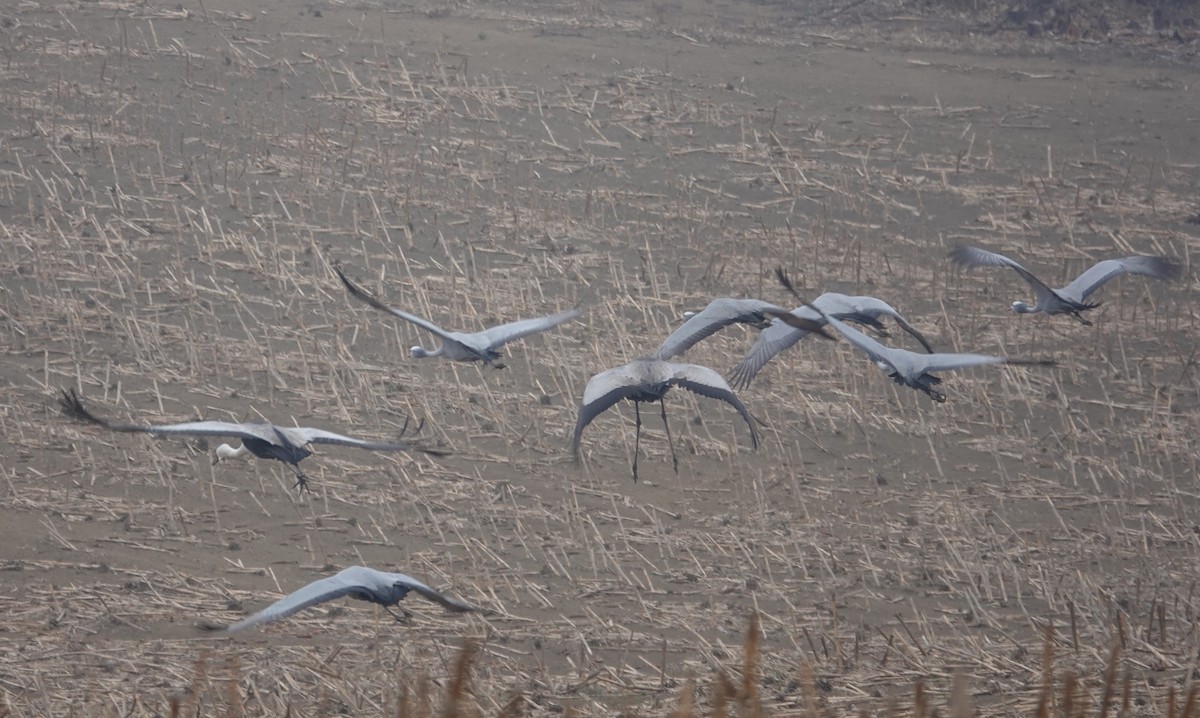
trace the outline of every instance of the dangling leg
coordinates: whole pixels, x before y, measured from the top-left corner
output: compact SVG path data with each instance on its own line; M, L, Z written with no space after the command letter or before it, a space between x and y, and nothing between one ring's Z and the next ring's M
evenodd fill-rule
M1085 319L1079 311L1075 311L1071 313L1082 325L1087 326L1091 326L1094 324L1089 320Z
M934 386L941 383L941 379L933 375L925 374L916 382L916 387L928 395L934 401L938 403L944 403L947 398L945 394L935 389Z
M632 477L635 484L638 479L638 472L637 468L638 460L638 455L640 447L640 432L641 426L639 402L634 401L635 409L635 450L632 467Z
M302 494L309 490L306 476L302 472L296 464L289 464L293 469L296 475L296 483L293 488L298 489L298 493Z
M678 473L678 460L673 446L673 442L670 431L665 410L665 399L660 398L661 415L668 440L673 462L673 467L676 474Z
M402 608L397 607L401 612L401 614L397 614L391 607L385 605L384 608L396 621L407 625L411 625L412 613Z

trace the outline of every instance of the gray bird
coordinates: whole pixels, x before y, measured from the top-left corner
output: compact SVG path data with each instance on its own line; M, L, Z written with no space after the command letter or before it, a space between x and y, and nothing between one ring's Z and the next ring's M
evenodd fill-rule
M452 360L465 362L480 361L485 365L503 369L503 363L496 363L502 356L498 349L510 341L550 329L577 317L583 313L583 309L578 307L548 316L516 321L473 333L448 331L422 318L386 304L351 282L336 266L334 270L351 295L373 307L421 327L441 338L442 344L436 349L430 350L420 346L413 346L410 350L410 356L414 358L439 357L444 356Z
M749 324L763 329L772 321L764 314L767 310L784 311L781 307L756 299L715 298L700 312L684 312L685 323L669 335L650 358L665 360L684 353L695 344L731 324L738 323ZM807 331L832 341L833 337L824 331L822 322L812 320Z
M1123 274L1136 274L1163 280L1175 279L1180 273L1180 266L1172 259L1160 256L1134 256L1100 261L1063 288L1053 289L1020 264L1005 256L975 247L959 245L950 250L949 257L956 265L967 268L983 266L1003 266L1012 268L1034 289L1036 301L1032 307L1021 301L1014 301L1011 306L1013 312L1023 314L1042 312L1048 315L1069 314L1088 327L1093 324L1080 313L1099 307L1101 302L1089 303L1085 301L1090 295L1110 280Z
M145 425L113 422L96 416L84 406L75 391L63 389L59 402L63 412L73 418L119 432L165 435L219 436L240 438L243 443L235 449L228 444L222 444L216 448L213 464L223 458L239 457L249 453L259 458L278 460L288 465L296 474L296 487L302 491L308 488L307 478L299 468L299 463L313 453L304 447L310 444L334 444L378 451L416 451L435 456L446 456L447 452L419 447L414 444L366 441L316 428L280 426L263 421L237 423L218 421L202 421L160 425ZM401 436L408 430L407 420L401 431ZM421 431L419 425L414 433Z
M902 349L887 347L834 317L822 313L827 322L852 344L874 361L876 365L897 383L923 392L939 403L946 401L946 395L933 388L943 381L939 378L931 372L956 370L975 366L1000 364L1050 366L1056 362L1048 360L1028 360L979 354L957 353L942 353L920 354ZM805 301L795 290L783 269L778 268L777 276L782 285L801 301ZM780 315L785 322L790 321L791 314Z
M578 461L582 433L588 424L597 416L623 399L634 401L636 426L635 431L635 450L632 468L633 481L637 481L641 423L639 405L643 402L660 402L661 413L671 452L674 471L678 472L678 462L666 417L664 397L671 387L677 386L706 397L725 401L736 409L749 426L753 447L758 448L758 437L751 415L721 375L712 369L700 365L670 362L651 358L640 358L592 376L585 388L572 441L572 454Z
M825 293L813 300L813 304L828 314L845 321L851 321L871 327L883 336L887 335L884 325L878 320L882 316L890 316L904 330L914 337L930 353L934 352L932 346L925 337L891 306L882 300L869 296L853 296L837 293ZM761 369L778 354L796 344L811 333L809 329L796 327L775 316L761 333L745 356L730 372L731 385L738 389L745 389ZM809 306L802 306L790 312L793 316L816 323L822 327L825 323L820 313Z
M444 596L423 583L405 574L385 572L362 566L351 566L332 576L314 581L252 615L225 627L208 623L202 624L202 628L231 633L283 619L312 606L345 596L382 605L399 621L405 618L390 611L396 605L411 591L456 613L477 611L481 609L464 602Z

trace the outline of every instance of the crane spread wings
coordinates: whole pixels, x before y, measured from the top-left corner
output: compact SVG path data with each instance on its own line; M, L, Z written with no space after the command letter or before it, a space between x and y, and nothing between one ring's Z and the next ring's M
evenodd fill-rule
M579 306L571 309L551 315L541 317L519 320L501 325L479 332L476 336L482 338L489 348L495 349L510 341L547 330L578 317L584 312Z

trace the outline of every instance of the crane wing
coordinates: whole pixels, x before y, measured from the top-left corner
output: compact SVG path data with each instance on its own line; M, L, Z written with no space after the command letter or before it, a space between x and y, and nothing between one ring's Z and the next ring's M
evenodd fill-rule
M895 349L884 345L855 328L830 315L827 319L830 325L837 331L851 344L864 353L875 362L885 364L896 371L896 364L892 353L904 350Z
M906 332L915 338L923 347L928 354L935 353L931 344L924 335L913 326L901 315L897 312L893 311L890 315L896 323L899 326Z
M510 341L533 334L545 331L580 316L584 311L580 306L565 311L542 317L520 320L504 324L479 332L472 336L479 338L489 349L496 349Z
M773 318L771 324L761 332L745 356L729 373L732 386L742 390L748 387L752 380L761 369L779 353L791 347L810 334L808 330L792 327L779 318Z
M423 448L410 443L402 442L380 442L357 439L352 437L321 429L304 427L276 427L279 432L290 438L294 435L299 443L292 441L299 446L309 443L350 446L375 451L418 451L435 456L445 456L449 454L443 451Z
M826 314L832 315L844 321L849 321L868 326L882 334L886 334L886 328L878 319L879 314L886 313L885 309L890 311L890 306L880 300L865 296L850 296L839 293L827 292L814 299L812 303L817 306Z
M252 615L230 625L223 630L228 634L285 618L312 606L358 592L365 592L372 587L350 581L340 573L333 576L320 579L305 586Z
M745 406L722 376L714 370L700 365L690 364L672 364L673 372L668 382L702 396L723 401L734 407L746 422L750 430L753 447L758 448L758 437L753 418Z
M677 329L669 335L652 355L654 359L666 360L683 353L697 343L734 323L757 323L763 320L763 312L765 308L781 309L760 300L752 299L718 298L712 300L704 309L690 317Z
M1110 280L1123 274L1136 274L1163 280L1175 279L1180 273L1180 266L1168 258L1156 256L1133 256L1124 258L1104 260L1092 266L1065 287L1058 290L1060 295L1080 303Z
M572 455L578 460L581 437L584 429L599 415L623 399L635 396L638 392L635 379L632 375L630 365L626 364L594 375L587 383L580 406L578 419L574 430L572 442Z
M959 245L950 250L949 257L953 263L964 268L972 268L982 266L994 266L1009 267L1018 273L1034 290L1038 302L1057 296L1054 290L1039 279L1031 272L1015 261L1003 255L971 246Z
M478 607L456 599L450 598L436 591L425 584L399 573L400 578L395 583L403 585L412 591L452 612L460 613L478 611Z
M968 353L935 353L927 355L917 355L922 361L922 370L927 373L932 372L956 370L978 366L1003 364L1018 365L1053 366L1057 363L1052 360L1037 360L1015 359L999 356Z
M353 283L343 274L340 268L334 267L334 269L351 296L375 308L407 321L427 330L445 340L457 341L449 332L427 320L394 307L389 306Z
M63 390L60 400L60 404L64 413L76 419L101 426L113 431L132 433L148 433L158 435L181 435L237 437L243 439L256 438L272 444L279 444L279 440L269 423L237 423L218 421L204 421L159 425L146 425L112 422L98 417L85 407L74 390Z

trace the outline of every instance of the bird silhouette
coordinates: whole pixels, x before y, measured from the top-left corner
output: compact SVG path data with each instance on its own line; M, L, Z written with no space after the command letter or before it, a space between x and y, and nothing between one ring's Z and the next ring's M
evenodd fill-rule
M259 611L228 626L205 622L200 627L210 630L232 633L283 619L312 606L345 596L381 605L399 621L409 616L398 616L390 610L412 591L450 611L457 613L479 611L478 607L446 596L406 574L385 572L362 566L351 566L334 575L314 581Z
M78 420L101 426L112 431L130 433L145 433L162 436L177 435L236 437L243 442L237 449L225 443L217 447L213 461L242 456L248 453L260 458L278 460L292 468L296 476L296 487L302 491L308 488L308 480L299 467L299 463L313 453L305 447L311 444L328 444L348 446L377 451L416 451L434 456L446 456L447 452L422 447L409 443L367 441L316 428L281 426L263 421L254 421L238 423L218 421L201 421L159 425L148 425L114 422L98 417L85 407L74 389L64 389L58 401L64 413ZM407 420L401 434L408 430ZM420 432L420 424L413 433Z
M338 267L333 268L351 296L373 307L414 324L438 336L443 342L437 349L430 350L418 345L410 348L410 355L414 358L441 357L463 362L480 361L486 366L503 369L504 364L497 362L503 355L497 350L505 344L516 339L545 331L580 316L583 312L583 308L577 307L552 315L516 321L473 333L448 331L425 319L397 308L389 306L350 281Z
M678 462L667 420L664 397L671 387L677 386L706 397L724 401L736 409L749 426L753 447L758 448L758 437L751 415L722 376L710 368L694 364L678 363L650 358L640 358L620 366L606 370L591 377L585 388L572 441L572 454L578 461L582 433L594 418L623 399L634 401L636 422L635 435L635 449L632 467L633 481L638 480L638 457L641 429L640 402L660 402L661 414L671 452L674 470L678 473Z
M1086 301L1089 296L1110 280L1124 274L1136 274L1162 280L1176 279L1182 273L1179 265L1169 258L1160 256L1134 256L1100 261L1081 274L1069 284L1057 289L1051 288L1019 263L1006 256L971 246L959 245L950 250L949 256L953 263L965 268L984 266L1000 266L1012 268L1034 289L1036 302L1031 306L1021 301L1014 301L1011 306L1013 313L1024 314L1041 312L1048 315L1069 314L1088 327L1093 323L1082 316L1082 312L1100 307L1100 302L1090 303Z
M934 387L942 383L942 379L931 372L946 371L978 366L1002 364L1052 366L1055 362L1048 360L1029 360L979 354L961 353L941 353L921 354L902 349L886 346L830 315L823 315L830 325L851 343L871 359L897 383L923 392L936 402L945 402L947 397ZM796 291L781 266L777 271L777 276L782 285L801 301L805 301ZM789 315L782 315L782 320L789 321Z

